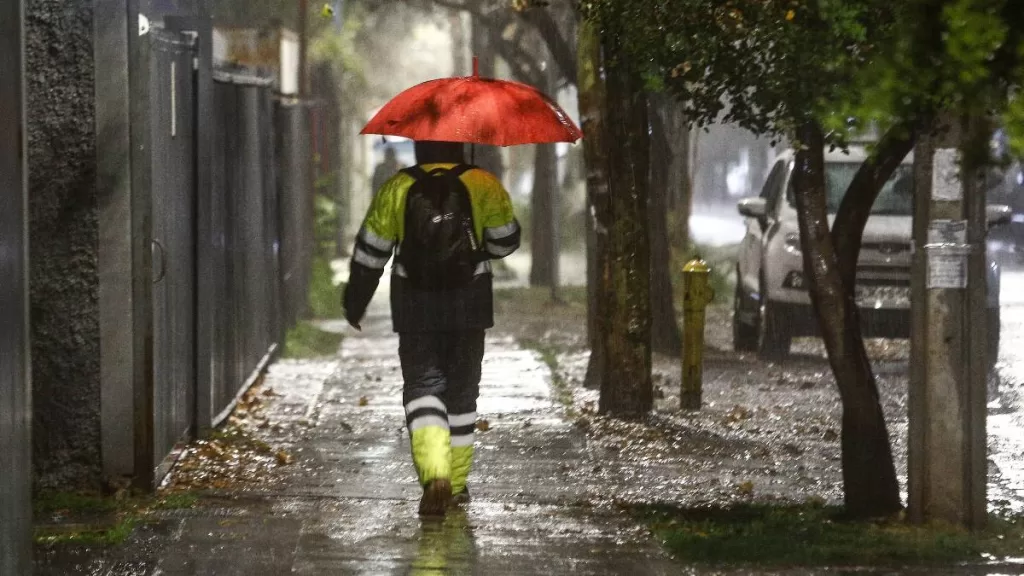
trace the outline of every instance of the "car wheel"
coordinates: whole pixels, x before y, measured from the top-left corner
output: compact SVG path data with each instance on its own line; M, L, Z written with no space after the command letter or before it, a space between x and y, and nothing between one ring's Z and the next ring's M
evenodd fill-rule
M757 325L752 326L743 322L741 318L741 313L745 306L749 306L749 298L742 289L738 279L734 296L734 308L732 320L733 340L733 346L735 351L740 352L753 352L758 350L759 334L759 330Z
M789 355L792 341L792 331L789 318L784 315L777 305L768 300L766 293L762 290L762 302L760 318L759 343L759 355L765 360L780 360Z

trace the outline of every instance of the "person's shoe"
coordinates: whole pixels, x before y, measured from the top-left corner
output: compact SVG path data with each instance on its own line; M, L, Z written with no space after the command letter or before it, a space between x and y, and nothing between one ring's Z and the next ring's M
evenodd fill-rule
M452 503L458 505L469 503L471 498L469 490L467 485L462 491L457 493L452 496Z
M427 516L443 516L452 498L452 490L450 481L447 479L436 479L431 481L424 487L424 491L420 502L419 511L420 515Z

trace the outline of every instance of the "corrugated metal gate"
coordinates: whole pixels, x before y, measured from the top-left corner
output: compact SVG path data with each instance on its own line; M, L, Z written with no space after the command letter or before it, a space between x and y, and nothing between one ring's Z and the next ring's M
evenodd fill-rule
M195 202L194 75L193 71L194 43L190 36L155 29L152 33L152 63L150 80L154 269L153 306L154 354L154 462L165 464L157 472L157 479L163 476L178 446L187 440L195 419Z

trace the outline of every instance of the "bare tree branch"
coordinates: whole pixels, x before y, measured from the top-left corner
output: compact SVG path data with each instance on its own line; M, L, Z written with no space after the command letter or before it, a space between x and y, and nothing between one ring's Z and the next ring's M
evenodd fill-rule
M576 61L574 47L563 35L558 23L546 8L532 8L521 13L510 9L494 8L488 10L486 3L467 0L432 0L435 6L455 10L466 11L475 19L487 25L492 31L496 31L496 37L500 39L504 26L495 23L501 22L506 24L517 15L532 26L544 41L555 63L568 83L575 84L576 78ZM495 16L500 13L506 13L510 18L500 19ZM502 40L494 43L500 48L506 42Z

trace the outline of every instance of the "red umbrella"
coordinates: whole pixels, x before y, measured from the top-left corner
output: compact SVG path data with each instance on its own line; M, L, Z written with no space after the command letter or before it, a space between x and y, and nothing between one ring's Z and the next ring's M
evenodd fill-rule
M362 134L392 135L417 140L460 142L501 146L578 141L583 134L563 110L548 97L533 87L520 83L480 77L475 59L473 76L432 80L405 90L386 104L362 130Z

